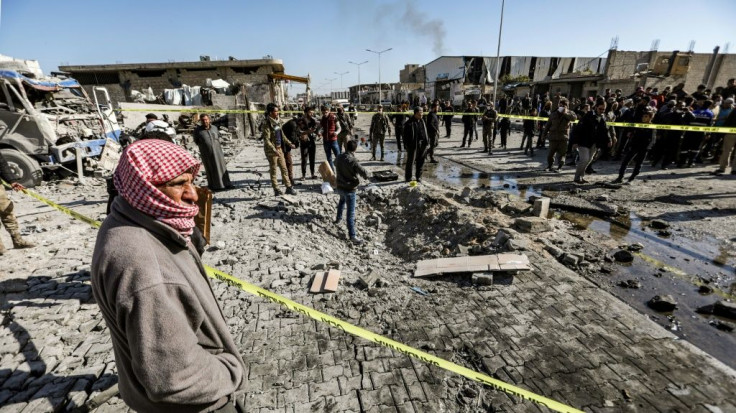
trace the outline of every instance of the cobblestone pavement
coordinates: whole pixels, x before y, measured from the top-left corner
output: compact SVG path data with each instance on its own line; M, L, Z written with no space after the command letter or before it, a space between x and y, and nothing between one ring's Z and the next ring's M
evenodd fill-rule
M526 243L533 270L497 280L492 286L475 286L464 276L424 280L410 278L415 262L389 248L386 222L404 217L409 206L399 203L378 227L367 227L366 218L374 210L365 196L358 201L358 231L368 242L359 248L348 243L344 227L333 224L337 196L319 194L318 181L302 181L297 198L274 198L267 177L267 167L260 144L252 143L228 165L237 189L217 194L213 214L213 243L204 256L205 262L240 278L357 325L438 356L581 409L593 412L736 412L734 371L674 335L564 266L541 249L543 245L521 234L515 235ZM31 199L14 194L21 226L41 245L33 250L11 251L3 257L1 285L3 326L0 332L0 412L69 411L102 403L99 412L128 411L121 399L114 396L116 377L109 335L91 295L88 272L96 231ZM271 412L338 411L396 412L485 411L525 412L547 411L534 405L285 310L272 303L216 282L215 291L247 365L247 404L249 411ZM90 181L86 187L57 183L39 188L37 192L94 218L103 218L106 198L103 184ZM339 266L343 274L337 294L313 295L307 293L311 274L326 266ZM502 213L447 202L449 206L496 227L508 227L512 221ZM354 282L373 269L382 281L364 290ZM405 190L402 183L380 185L385 194ZM443 194L428 184L413 191ZM382 169L386 165L365 162L369 169ZM410 289L417 286L430 294L421 296ZM366 160L371 156L361 148L358 159Z

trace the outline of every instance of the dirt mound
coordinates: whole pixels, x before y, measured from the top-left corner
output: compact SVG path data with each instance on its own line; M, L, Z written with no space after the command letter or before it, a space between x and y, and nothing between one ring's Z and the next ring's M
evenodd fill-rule
M391 253L404 259L414 261L433 257L463 255L477 255L492 252L492 241L497 229L488 226L488 221L484 222L485 215L491 212L474 211L460 205L447 196L425 186L397 188L386 197L387 201L381 209L382 214L387 218L386 243Z

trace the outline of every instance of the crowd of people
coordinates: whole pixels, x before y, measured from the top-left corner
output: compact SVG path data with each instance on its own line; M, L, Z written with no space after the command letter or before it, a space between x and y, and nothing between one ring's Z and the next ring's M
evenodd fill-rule
M494 155L493 149L508 149L508 141L512 128L512 119L518 115L523 119L521 149L530 156L534 156L534 149L548 149L546 171L558 172L566 165L576 167L574 183L586 184L585 174L595 173L594 163L605 160L622 161L620 177L613 181L621 184L627 167L633 162L634 169L627 182L631 182L639 173L646 160L662 169L692 167L698 164L718 163L718 168L711 174L722 175L730 166L732 175L736 173L733 167L736 142L736 134L729 133L677 130L655 125L736 127L736 114L733 110L736 93L736 80L729 79L726 86L711 90L700 84L692 94L685 91L683 83L662 89L638 87L634 93L627 96L619 89L613 91L606 89L603 94L594 97L569 99L561 94L515 97L502 95L495 104L482 97L478 100L468 99L457 112L451 102L435 100L430 106L439 108L437 128L433 127L434 118L425 117L428 130L428 154L433 153L439 128L444 124L445 136L449 138L453 119L456 115L461 116L463 131L460 148L471 147L473 140L481 140L476 125L480 122L482 126L482 152ZM375 158L375 147L381 146L382 161L385 135L393 125L397 148L400 153L405 145L404 130L409 123L408 102L404 102L395 107L396 113L389 117L384 116L381 106L372 118L370 134ZM416 107L426 114L435 113L426 105ZM613 123L641 124L641 126L614 126ZM498 148L496 144L497 135L500 139ZM411 177L407 167L407 181Z

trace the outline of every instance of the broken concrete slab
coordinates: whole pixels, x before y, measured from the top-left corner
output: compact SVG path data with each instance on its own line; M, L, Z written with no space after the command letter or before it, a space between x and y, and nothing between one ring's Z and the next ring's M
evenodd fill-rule
M447 258L425 260L417 262L417 267L415 271L414 277L424 277L428 276L455 273L474 273L504 271L509 271L530 270L530 265L528 257L522 254L499 254L495 255L491 255Z
M614 215L618 212L618 206L607 203L595 202L576 197L565 195L561 195L551 199L550 204L551 207L576 212L580 212L596 216L608 217Z
M355 281L355 286L360 289L366 289L370 288L378 282L379 276L377 272L371 270L368 274L360 276L356 282Z
M538 233L551 231L552 227L548 221L544 218L534 217L524 217L520 218L517 218L514 223L514 227L520 232L527 233Z
M536 217L544 218L548 217L551 199L547 197L543 197L535 200L534 201L532 212L532 215Z
M531 265L527 256L522 254L498 254L497 257L500 268L505 271L510 271L529 270Z

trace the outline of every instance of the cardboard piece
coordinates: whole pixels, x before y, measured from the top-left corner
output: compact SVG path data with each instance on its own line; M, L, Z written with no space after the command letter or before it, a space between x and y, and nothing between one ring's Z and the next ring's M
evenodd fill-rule
M329 292L333 293L337 291L340 274L340 270L331 269L326 272L317 272L314 277L309 291L314 294L319 293L325 293Z
M528 257L522 254L498 254L492 255L465 257L444 258L419 261L415 270L414 277L425 277L433 275L449 274L454 273L480 273L510 271L530 270L530 263Z
M322 178L323 182L329 182L332 187L336 187L336 176L332 170L332 169L327 161L323 161L323 163L319 165L318 171Z
M313 279L312 284L310 288L310 293L321 293L327 273L325 272L319 272L317 273L316 273Z
M327 273L327 275L323 289L323 292L336 292L340 275L340 270L330 269Z

